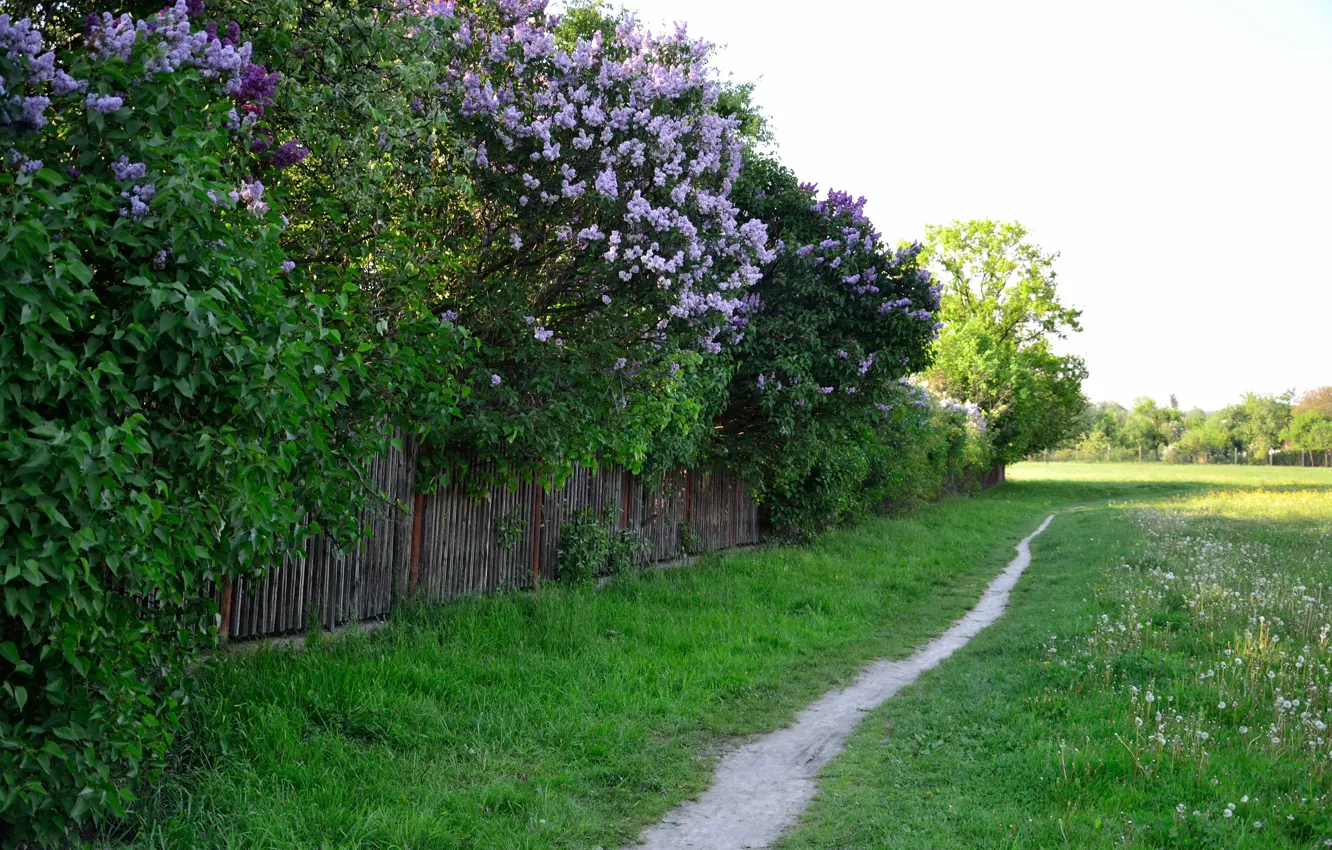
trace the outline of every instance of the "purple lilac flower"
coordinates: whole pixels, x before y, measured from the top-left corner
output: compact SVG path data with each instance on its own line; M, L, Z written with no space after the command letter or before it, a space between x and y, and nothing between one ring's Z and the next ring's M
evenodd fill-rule
M85 103L86 107L102 115L113 113L122 107L124 102L123 98L117 96L105 95L89 94L86 99Z
M19 174L26 174L33 173L41 169L44 164L42 160L38 159L31 159L15 150L11 149L10 154L11 162L17 165Z
M262 199L265 189L264 185L259 180L248 183L244 183L239 191L233 193L233 200L243 201L249 211L258 216L262 216L268 212L269 207Z
M847 352L842 349L838 349L836 352L837 357L840 359L845 359L849 356Z
M121 197L129 201L129 205L120 209L120 215L131 219L136 222L140 221L148 215L149 205L155 195L156 189L154 184L136 185L130 190L121 193Z
M155 252L151 265L156 270L164 270L167 265L169 252L165 249Z
M48 121L44 114L50 103L49 98L42 96L28 96L22 98L22 113L19 120L33 129L39 129L46 125Z
M87 88L88 82L77 80L62 69L58 69L55 73L51 84L53 93L60 97Z
M598 176L595 182L595 186L599 193L609 198L615 198L618 194L618 182L614 169L608 165Z
M94 14L90 15L86 30L87 42L96 58L104 60L116 56L127 60L138 35L134 20L128 13L115 17L109 13L102 13L100 18Z
M282 272L287 273L291 272L296 266L295 261L287 260L282 262L280 266Z
M492 387L497 387L502 383L502 379L500 375L496 374L492 374L490 378L490 383Z
M271 104L273 95L280 76L277 72L269 74L264 66L251 63L245 67L240 76L231 88L232 94L239 100L257 104Z
M40 32L32 28L31 19L25 18L11 24L11 19L8 14L0 15L0 50L9 55L14 60L25 55L30 61L37 58L41 52L42 40Z
M131 163L127 156L121 156L118 160L112 163L111 168L116 179L122 181L140 180L145 179L147 171L145 163Z
M554 336L554 332L541 326L537 326L534 332L534 337L540 342L546 342Z
M309 150L294 139L277 148L269 157L269 164L279 170L285 169L302 161L309 155Z
M31 83L38 83L52 80L56 73L55 64L55 53L48 51L40 56L30 59L27 71L27 80Z
M833 393L836 387L828 386L826 387L820 387L819 390L820 394L827 395Z

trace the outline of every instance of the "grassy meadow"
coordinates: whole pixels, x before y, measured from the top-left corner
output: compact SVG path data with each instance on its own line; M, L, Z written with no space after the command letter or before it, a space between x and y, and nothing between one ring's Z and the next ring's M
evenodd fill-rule
M1154 848L1311 848L1332 846L1332 644L1332 475L1325 470L1033 463L1013 470L1016 482L1083 481L1109 477L1154 482L1197 479L1197 489L1165 498L1115 500L1061 515L1033 547L1034 563L1015 592L1010 614L949 661L870 716L825 773L820 796L782 848Z
M1312 774L1302 740L1239 742L1238 724L1265 731L1276 684L1240 691L1235 676L1195 681L1231 648L1278 672L1283 697L1294 692L1288 660L1230 638L1249 608L1205 622L1175 598L1192 598L1193 584L1163 591L1151 582L1168 571L1205 579L1183 539L1257 546L1272 592L1298 580L1316 589L1332 502L1332 474L1279 468L1276 480L1250 468L1030 464L1012 469L1009 483L977 497L951 500L828 535L811 548L766 547L709 556L689 568L623 577L605 588L556 586L406 612L379 631L328 638L307 649L275 648L215 659L200 670L169 773L143 791L126 827L106 840L138 847L259 848L615 848L631 842L642 827L706 786L718 753L744 736L771 730L876 657L906 655L966 610L1024 537L1053 509L1069 509L1036 544L1034 566L1017 590L1015 611L941 668L868 719L845 755L830 765L822 797L788 847L1110 846L1167 835L1234 836L1278 836L1327 832L1316 805L1325 776ZM1137 621L1151 624L1149 645L1095 643L1103 613L1138 637ZM1148 689L1182 711L1153 743L1157 722L1142 704ZM1316 643L1315 617L1279 631L1285 648ZM1252 586L1230 572L1221 587L1244 595ZM1215 742L1200 748L1195 731L1210 730ZM1220 806L1233 798L1238 808L1224 821ZM1265 482L1284 491L1251 492Z

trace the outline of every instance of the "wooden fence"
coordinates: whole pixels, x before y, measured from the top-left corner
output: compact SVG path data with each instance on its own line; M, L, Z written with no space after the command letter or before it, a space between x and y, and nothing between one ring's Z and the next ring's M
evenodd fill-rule
M533 587L554 577L563 518L578 510L610 511L617 529L629 529L647 542L643 563L667 560L686 554L755 543L759 540L758 508L742 478L728 471L680 470L649 480L618 467L578 468L557 490L526 482L514 490L496 487L477 497L464 485L453 485L429 494L414 494L415 458L393 450L370 465L369 480L390 498L366 507L360 520L372 532L353 552L340 556L331 541L320 535L307 542L305 556L290 558L262 580L240 580L221 592L222 635L235 639L304 632L317 622L326 628L386 616L397 601L418 594L429 602L441 602L464 595Z

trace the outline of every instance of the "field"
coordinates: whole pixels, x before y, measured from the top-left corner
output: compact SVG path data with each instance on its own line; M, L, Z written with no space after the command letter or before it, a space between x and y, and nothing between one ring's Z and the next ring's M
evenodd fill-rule
M632 841L642 826L706 786L718 752L740 738L780 726L805 704L876 657L903 655L960 615L1050 509L1068 509L1034 545L1035 561L1007 618L862 724L847 753L829 767L822 794L787 847L1312 846L1332 831L1319 806L1326 791L1327 746L1316 742L1329 695L1295 697L1297 688L1327 687L1326 606L1332 477L1323 470L1035 464L1012 469L1009 483L982 496L945 502L829 535L813 548L762 548L710 557L695 566L620 579L606 588L558 587L413 611L373 634L348 634L306 650L276 649L214 661L201 670L171 772L142 796L122 840L139 847L381 847L614 848ZM1147 692L1181 716L1146 709ZM1243 656L1245 677L1221 662ZM1278 627L1245 625L1257 615ZM1187 604L1206 592L1205 609Z
M1051 464L1014 469L1017 481L1083 481L1103 477L1161 482L1200 479L1189 494L1094 504L1062 515L1033 547L1034 563L1018 589L1009 615L940 668L866 719L844 755L827 770L820 797L782 848L1156 847L1303 848L1331 846L1332 702L1332 477L1321 470Z

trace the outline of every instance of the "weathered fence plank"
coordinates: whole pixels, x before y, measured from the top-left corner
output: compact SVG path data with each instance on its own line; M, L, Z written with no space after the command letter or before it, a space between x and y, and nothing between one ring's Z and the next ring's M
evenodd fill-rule
M559 488L530 480L513 489L495 487L477 494L472 486L459 481L428 494L414 493L418 445L405 439L402 450L394 449L365 465L366 481L382 496L369 494L358 519L368 534L349 551L341 552L327 535L316 535L262 579L239 579L219 589L223 635L235 639L305 631L317 622L325 628L386 616L400 601L413 595L435 604L466 595L529 588L556 576L561 525L575 512L587 510L611 517L611 535L627 529L647 542L639 563L669 560L685 554L683 535L687 527L699 549L707 551L759 542L758 508L743 479L729 471L675 470L650 478L634 475L621 466L577 467ZM501 544L500 530L510 528L511 546ZM476 467L482 475L496 470Z

